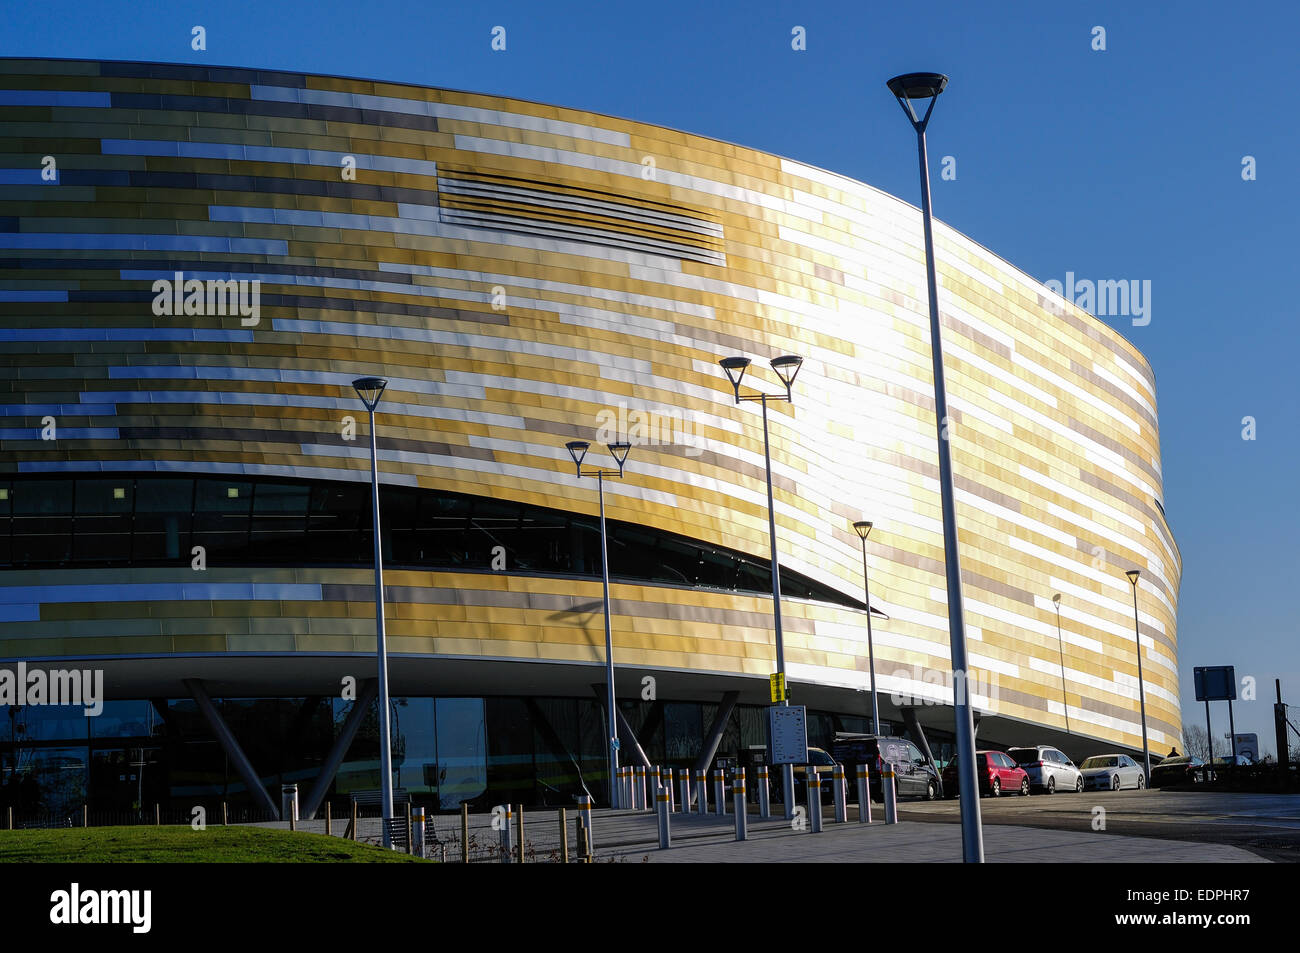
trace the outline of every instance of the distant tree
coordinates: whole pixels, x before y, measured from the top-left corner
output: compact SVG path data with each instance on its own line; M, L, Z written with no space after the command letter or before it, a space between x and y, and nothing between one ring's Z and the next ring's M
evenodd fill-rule
M1196 725L1184 726L1184 753L1203 760L1209 760L1210 753L1207 733L1204 728Z

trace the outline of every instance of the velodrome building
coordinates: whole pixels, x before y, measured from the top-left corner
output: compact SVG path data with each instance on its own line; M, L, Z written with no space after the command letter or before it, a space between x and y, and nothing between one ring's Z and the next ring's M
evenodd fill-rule
M871 727L862 545L852 522L874 521L866 552L882 729L923 739L940 762L952 756L952 694L921 213L912 204L830 171L705 137L567 108L441 89L282 72L139 63L0 59L0 667L102 670L104 712L33 704L0 707L3 800L23 812L270 801L287 781L320 799L378 787L369 424L351 381L367 374L387 378L377 424L397 785L425 804L565 803L584 788L605 798L604 649L596 480L576 478L565 442L591 441L590 463L611 465L604 443L631 442L625 478L605 480L617 693L624 724L623 759L690 767L702 759L741 758L763 741L774 645L761 407L735 401L719 359L751 357L746 385L784 393L767 362L784 353L804 358L791 401L769 404L786 659L792 700L808 707L811 744ZM953 459L979 746L1052 743L1073 756L1142 749L1130 568L1140 569L1138 622L1151 750L1181 745L1175 626L1181 559L1164 515L1156 393L1151 365L1124 336L960 233L935 223Z

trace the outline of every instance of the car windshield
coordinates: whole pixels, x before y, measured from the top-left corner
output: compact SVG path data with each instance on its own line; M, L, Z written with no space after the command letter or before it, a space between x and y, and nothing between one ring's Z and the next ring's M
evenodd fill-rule
M814 765L819 765L830 766L835 764L834 759L822 749L810 748L808 751L808 763Z
M1037 762L1041 759L1037 749L1011 749L1007 753L1020 765Z
M1161 766L1165 765L1186 764L1191 762L1191 756L1181 756L1174 758L1168 758L1161 762Z
M1118 766L1118 759L1115 757L1095 756L1087 759L1080 765L1081 769L1109 768Z

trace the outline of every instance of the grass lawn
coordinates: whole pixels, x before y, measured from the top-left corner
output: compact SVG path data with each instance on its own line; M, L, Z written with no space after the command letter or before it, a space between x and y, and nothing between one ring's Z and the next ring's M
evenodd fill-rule
M208 863L351 862L381 863L422 862L416 858L382 848L317 834L252 827L209 826L205 831L196 831L188 826L131 826L119 827L0 831L0 863L28 862L47 863L73 862L78 863L186 862Z

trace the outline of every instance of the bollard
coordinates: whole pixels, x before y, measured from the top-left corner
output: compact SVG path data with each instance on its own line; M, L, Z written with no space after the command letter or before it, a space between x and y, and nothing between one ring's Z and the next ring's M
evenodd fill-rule
M587 840L587 832L579 822L576 830L577 836L577 846L579 861L581 863L587 863L591 862Z
M661 783L665 788L668 794L669 802L669 812L672 813L676 811L676 800L675 791L673 785L673 768L664 768L661 772Z
M410 852L410 846L412 842L413 804L408 800L406 807L404 819L404 829L405 839L408 855Z
M725 780L725 776L722 769L714 769L713 775L714 779L714 788L715 810L716 814L721 815L726 815Z
M504 812L504 823L500 832L500 847L501 863L508 864L512 862L513 847L512 842L512 828L513 814L511 804L502 805Z
M769 775L768 765L759 765L757 772L757 779L759 814L760 818L767 819L771 817L770 800Z
M636 766L634 770L633 793L632 806L634 810L645 810L647 806L645 795L645 776L646 770L644 766Z
M565 808L559 808L558 814L560 842L560 862L567 865L569 861L568 831L567 824L567 812Z
M352 838L355 843L359 839L358 824L359 820L357 803L354 799L351 804L351 822Z
M866 764L856 766L857 794L859 810L859 823L872 823L871 804L869 786L869 771Z
M847 797L843 765L836 763L833 768L832 775L832 790L834 802L834 814L836 823L845 823L847 819Z
M291 831L297 831L298 811L298 789L297 784L281 784L282 797L281 820L287 820Z
M695 769L695 794L697 801L697 814L704 815L708 813L707 804L707 794L706 771L703 769Z
M524 814L524 805L521 803L518 808L517 819L517 850L518 862L522 864L525 860Z
M821 833L823 829L821 794L821 784L819 776L812 766L807 766L807 794L810 831L814 833Z
M655 796L658 821L659 849L667 849L671 848L670 827L669 794L667 787L659 786L656 790Z
M896 800L895 778L894 767L892 763L886 763L882 771L881 783L884 806L885 821L886 825L898 823Z
M589 859L593 851L592 824L592 810L593 798L589 795L581 795L579 799L579 825L585 830L584 841L586 847L585 854Z
M411 829L412 833L408 852L419 858L425 858L425 817L424 808L417 807L413 809Z
M628 797L627 770L626 766L620 766L617 770L614 785L614 794L612 798L612 806L616 808L626 810L628 806Z
M745 772L744 768L737 768L733 782L733 792L735 812L735 841L745 841L747 837L747 814Z
M227 802L223 801L221 806L222 820L222 826L228 826L228 807Z
M326 836L332 836L332 820L330 803L327 799L324 804L325 812L325 832Z
M161 826L160 804L156 802L155 805L155 826Z
M83 823L83 828L88 828L88 806L83 803L82 817Z
M469 841L468 802L462 802L461 825L461 847L462 863L469 864Z

